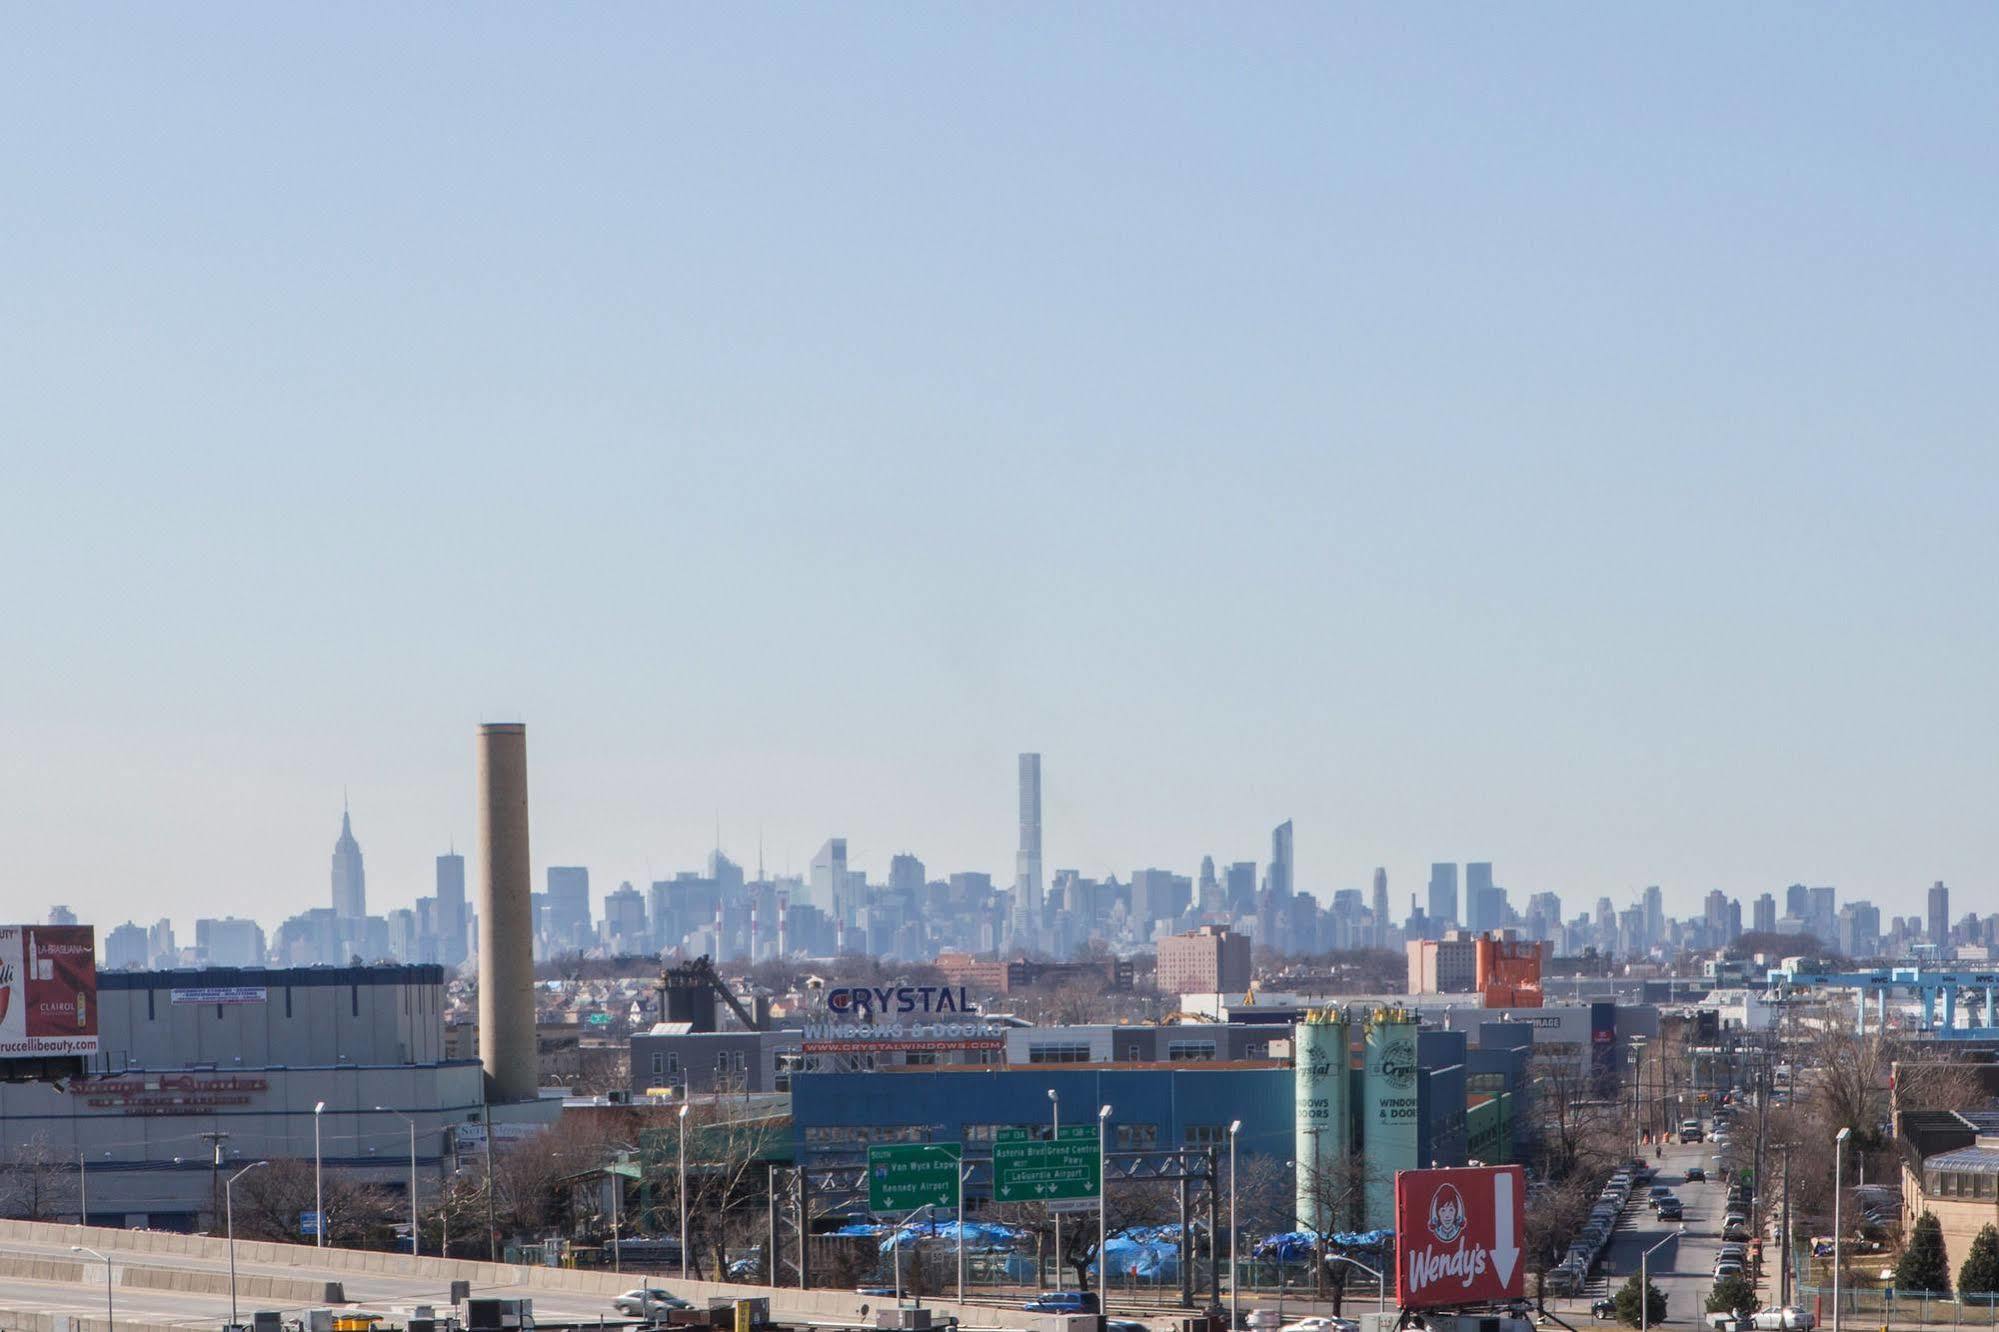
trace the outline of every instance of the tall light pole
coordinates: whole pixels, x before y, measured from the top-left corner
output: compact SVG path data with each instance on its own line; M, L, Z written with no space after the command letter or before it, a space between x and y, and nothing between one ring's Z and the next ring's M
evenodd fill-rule
M1237 1246L1239 1238L1237 1214L1237 1144L1241 1121L1237 1118L1229 1124L1229 1228L1230 1232L1229 1255L1231 1263L1230 1288L1230 1325L1232 1329L1239 1326L1239 1308L1238 1289L1240 1272Z
M247 1165L228 1178L224 1186L230 1294L230 1322L232 1326L240 1326L237 1305L237 1284L233 1226L233 1186L244 1174L268 1164L268 1161L258 1161Z
M1835 1174L1832 1332L1839 1332L1841 1315L1840 1301L1841 1297L1842 1234L1841 1209L1842 1173L1844 1151L1851 1134L1850 1127L1841 1127L1835 1137Z
M1062 1289L1061 1273L1062 1261L1062 1224L1060 1211L1053 1214L1053 1228L1054 1244L1053 1263L1056 1289ZM1046 1092L1051 1105L1051 1143L1059 1143L1059 1097L1056 1089L1050 1087Z
M410 1167L409 1186L411 1255L419 1257L418 1212L418 1186L415 1121L411 1116L389 1107L379 1105L373 1108L378 1112L390 1113L405 1121L409 1134L409 1161Z
M89 1254L104 1263L106 1271L107 1325L109 1332L115 1332L115 1317L111 1261L103 1254L93 1249L79 1245L70 1245L71 1251Z
M686 1172L686 1121L689 1105L684 1102L677 1109L678 1141L679 1208L679 1222L681 1265L681 1278L686 1281L689 1274L687 1181Z
M1324 1257L1333 1261L1345 1262L1371 1275L1377 1281L1377 1315L1385 1314L1385 1273L1348 1256L1339 1254L1325 1254Z
M85 1151L80 1146L78 1150L79 1164L79 1225L88 1226L87 1173Z
M315 1246L324 1248L327 1226L323 1202L321 1136L321 1125L326 1103L322 1100L316 1103L313 1110L314 1142L315 1222Z
M1099 1242L1097 1255L1099 1272L1099 1314L1108 1314L1109 1269L1106 1249L1107 1239L1107 1202L1108 1188L1107 1155L1108 1121L1113 1109L1111 1105L1103 1104L1098 1112L1099 1156Z
M1649 1287L1648 1264L1650 1254L1668 1243L1676 1240L1685 1233L1686 1228L1684 1222L1679 1228L1644 1250L1641 1254L1640 1281L1638 1296L1641 1317L1640 1332L1646 1332L1649 1325Z

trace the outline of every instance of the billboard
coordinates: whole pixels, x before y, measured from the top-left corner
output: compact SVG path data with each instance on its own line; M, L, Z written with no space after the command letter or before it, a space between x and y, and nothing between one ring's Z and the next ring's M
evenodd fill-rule
M1519 1245L1524 1228L1524 1172L1517 1166L1403 1170L1395 1175L1397 1302L1406 1309L1488 1303L1522 1297L1524 1290L1524 1266Z
M0 1058L90 1055L98 1051L94 928L87 926L0 925Z

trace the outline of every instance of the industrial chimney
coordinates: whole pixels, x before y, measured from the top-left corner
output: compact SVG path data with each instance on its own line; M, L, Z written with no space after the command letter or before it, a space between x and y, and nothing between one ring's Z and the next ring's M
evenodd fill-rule
M538 1066L533 977L525 726L517 723L487 723L480 728L478 756L478 830L480 862L477 889L479 964L479 1047L491 1101L497 1102L533 1101L538 1095Z

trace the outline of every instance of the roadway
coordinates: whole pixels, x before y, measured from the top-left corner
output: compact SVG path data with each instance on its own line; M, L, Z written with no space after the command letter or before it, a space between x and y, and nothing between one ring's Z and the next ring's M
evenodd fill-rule
M1667 1240L1647 1261L1647 1276L1667 1299L1666 1326L1697 1327L1705 1325L1705 1304L1712 1287L1712 1270L1721 1243L1720 1228L1726 1209L1727 1185L1721 1181L1711 1142L1683 1145L1673 1143L1649 1147L1646 1152L1659 1174L1649 1185L1634 1189L1630 1204L1601 1256L1598 1269L1605 1294L1611 1294L1640 1269L1640 1254L1651 1245ZM1646 1190L1654 1183L1671 1188L1684 1205L1683 1223L1661 1223L1646 1202ZM1585 1299L1558 1302L1565 1318L1581 1327L1591 1323L1588 1306L1595 1293ZM1685 1170L1698 1165L1710 1176L1707 1182L1686 1183Z

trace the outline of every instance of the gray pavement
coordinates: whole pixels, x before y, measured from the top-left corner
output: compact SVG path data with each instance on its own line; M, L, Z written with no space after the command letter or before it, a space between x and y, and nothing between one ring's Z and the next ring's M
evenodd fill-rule
M1706 1300L1712 1286L1712 1268L1718 1252L1728 1186L1719 1180L1713 1145L1705 1142L1682 1146L1676 1143L1646 1147L1645 1154L1659 1172L1653 1183L1671 1188L1684 1206L1684 1230L1652 1254L1647 1267L1648 1276L1667 1299L1666 1326L1692 1328L1704 1325ZM1598 1265L1600 1279L1587 1298L1559 1301L1556 1306L1564 1318L1582 1328L1591 1324L1587 1304L1602 1293L1612 1293L1639 1269L1642 1250L1681 1231L1681 1224L1660 1222L1645 1201L1643 1188L1637 1189ZM1700 1166L1712 1177L1705 1183L1686 1183L1684 1173L1689 1166Z

